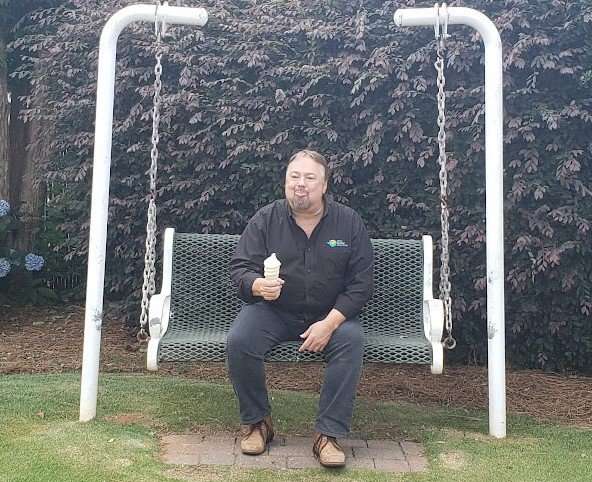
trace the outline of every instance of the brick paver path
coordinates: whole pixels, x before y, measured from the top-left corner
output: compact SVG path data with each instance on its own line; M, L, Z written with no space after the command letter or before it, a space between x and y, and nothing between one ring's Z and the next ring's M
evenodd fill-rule
M247 468L261 468L284 469L317 468L321 467L312 454L312 437L277 436L264 454L257 456L247 456L240 452L240 438L230 434L206 435L190 434L164 436L162 440L162 458L164 462L171 464L200 465L234 465ZM346 467L372 469L391 472L416 472L426 470L428 466L421 444L405 441L352 439L340 439L339 441L346 452Z

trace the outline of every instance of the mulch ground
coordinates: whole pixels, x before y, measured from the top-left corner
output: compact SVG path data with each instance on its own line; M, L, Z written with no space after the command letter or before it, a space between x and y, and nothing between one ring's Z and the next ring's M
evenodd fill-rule
M17 373L54 373L80 370L82 361L84 306L52 307L12 307L0 306L0 374ZM429 406L443 406L472 409L488 409L488 381L486 367L446 367L444 375L434 376L426 366L367 364L364 369L359 388L359 396L372 400L403 401ZM515 370L507 369L507 408L510 413L531 415L536 418L576 426L592 428L592 377L558 375L532 370ZM102 343L101 372L149 373L145 369L145 354L140 344L127 331L121 322L109 316L108 310L104 321ZM268 384L271 388L319 392L322 377L322 366L318 364L302 364L272 363L267 366ZM229 381L224 363L195 363L190 364L162 364L159 372L184 376L206 381Z

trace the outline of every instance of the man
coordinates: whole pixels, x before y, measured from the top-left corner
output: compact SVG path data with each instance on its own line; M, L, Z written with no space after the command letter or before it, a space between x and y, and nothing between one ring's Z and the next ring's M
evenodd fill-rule
M241 423L249 427L241 442L242 453L254 455L262 454L274 436L264 373L264 354L274 346L289 339L303 341L298 351L323 352L327 363L313 442L313 452L323 466L340 467L345 465L345 454L336 439L349 433L355 395L362 366L363 333L357 316L371 295L373 287L373 251L364 223L355 211L326 197L329 175L326 159L316 151L302 150L293 155L288 163L285 180L285 199L275 201L259 210L245 228L231 261L231 276L245 305L231 327L227 340L227 352L230 377L239 401ZM280 279L272 280L263 277L263 261L274 252L281 263Z

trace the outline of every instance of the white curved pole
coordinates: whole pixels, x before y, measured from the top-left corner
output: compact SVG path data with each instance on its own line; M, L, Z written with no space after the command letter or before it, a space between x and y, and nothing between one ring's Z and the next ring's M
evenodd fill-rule
M485 95L486 173L486 250L487 272L487 322L488 344L489 410L489 431L492 436L503 439L506 435L506 399L505 352L504 271L503 196L503 116L502 45L498 30L488 17L473 9L458 7L450 7L445 10L440 10L441 16L447 9L448 17L448 25L459 24L471 26L481 34L485 48ZM436 13L434 8L421 8L419 9L400 9L395 12L394 20L397 26L436 26Z
M96 113L92 192L87 282L80 406L80 421L89 421L95 417L96 413L103 303L106 241L107 231L110 174L116 52L117 40L122 30L134 21L155 22L156 5L140 5L123 8L112 16L103 29L100 40ZM158 19L168 24L179 24L204 26L208 19L207 12L202 8L192 8L165 6L159 6L158 11Z

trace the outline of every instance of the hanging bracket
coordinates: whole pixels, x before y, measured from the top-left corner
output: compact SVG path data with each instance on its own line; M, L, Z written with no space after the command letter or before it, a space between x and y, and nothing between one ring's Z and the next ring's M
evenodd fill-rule
M166 36L167 30L167 23L163 20L159 20L158 11L160 6L168 7L168 1L161 2L161 0L156 0L155 17L154 24L155 22L155 34L158 38Z
M434 3L435 17L434 28L435 34L435 38L440 41L442 46L444 46L444 42L451 36L448 33L448 27L449 19L448 8L446 3L442 3L441 7L438 3ZM440 24L442 28L442 32L440 35Z

